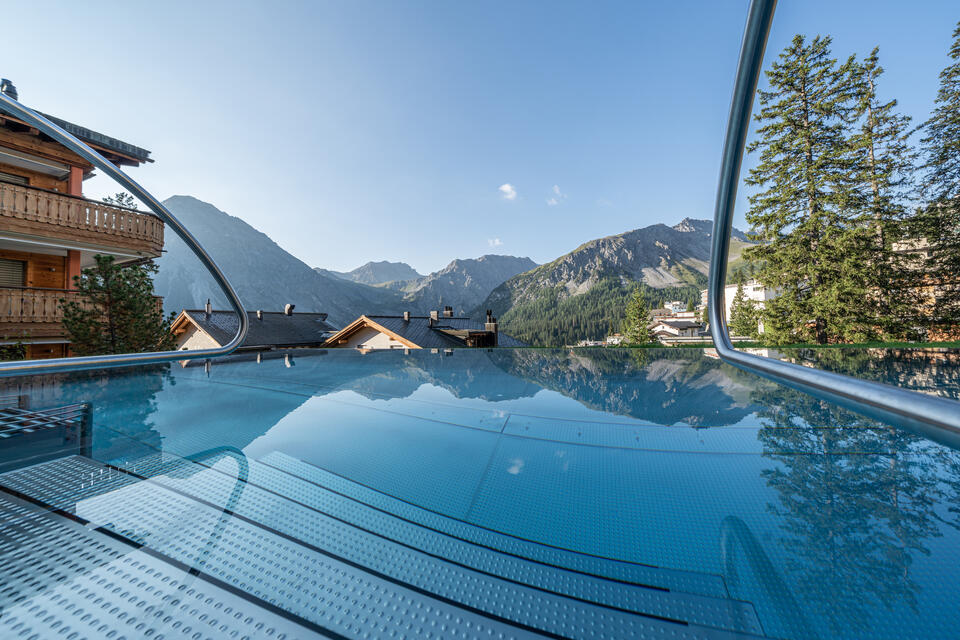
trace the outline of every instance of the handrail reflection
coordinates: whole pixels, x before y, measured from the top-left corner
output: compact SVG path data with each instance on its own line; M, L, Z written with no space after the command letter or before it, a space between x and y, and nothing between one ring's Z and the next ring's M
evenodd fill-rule
M763 593L775 607L778 621L790 628L801 629L812 639L817 637L788 586L784 581L759 542L744 521L735 516L726 516L721 523L721 557L723 564L723 576L728 585L740 583L735 561L735 544L739 544L754 576L760 585Z

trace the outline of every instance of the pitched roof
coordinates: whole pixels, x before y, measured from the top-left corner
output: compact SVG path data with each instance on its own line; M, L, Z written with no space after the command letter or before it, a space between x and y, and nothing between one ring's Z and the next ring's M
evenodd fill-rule
M464 347L464 341L457 338L454 332L465 331L485 331L485 325L466 317L440 317L435 325L430 326L430 316L411 316L409 320L404 320L402 316L369 315L361 317L358 321L365 318L396 335L404 341L422 348L437 348L446 349ZM497 344L504 347L526 347L526 344L507 334L498 331Z
M701 323L694 320L682 319L658 319L652 324L655 326L660 324L672 327L672 328L681 329L698 328L702 326Z
M262 312L262 319L258 318L256 312L248 311L249 328L246 336L240 348L295 346L319 346L336 329L326 322L327 313L294 313L288 316L282 312ZM209 315L203 310L184 310L180 314L206 333L221 346L228 343L236 334L238 328L237 315L232 311L215 310ZM179 317L175 325L181 322Z
M38 113L69 133L89 144L124 157L128 160L136 163L153 162L150 156L150 151L137 146L48 114L38 112ZM27 126L20 119L7 113L1 106L0 113L5 118Z
M47 114L40 114L73 135L91 144L102 147L108 150L128 156L140 162L154 162L150 157L151 152L140 147L86 128Z

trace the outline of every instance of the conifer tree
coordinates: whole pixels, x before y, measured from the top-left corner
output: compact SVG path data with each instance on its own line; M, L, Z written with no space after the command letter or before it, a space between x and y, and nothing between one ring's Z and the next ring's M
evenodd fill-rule
M656 341L649 328L650 309L645 295L642 289L637 285L628 303L622 333L627 343L634 344L649 344Z
M870 267L865 274L869 284L865 310L885 335L898 338L907 337L914 321L917 304L915 271L910 269L902 252L894 251L894 245L906 238L905 223L917 155L910 145L910 118L896 112L897 100L881 100L877 86L884 69L879 64L878 48L874 49L863 61L852 68L852 84L856 99L855 115L857 122L849 142L853 166L852 177L856 182L855 196L859 201L861 222L850 230L870 231L860 238L866 262Z
M152 276L158 268L152 263L124 267L116 264L112 256L97 255L95 266L83 270L81 275L73 277L80 300L61 300L64 326L71 340L71 350L78 356L108 354L150 352L176 348L170 328L174 315L165 318L153 294Z
M937 290L936 299L930 320L933 324L948 327L960 323L960 23L958 23L949 55L953 61L940 74L940 84L933 113L922 126L923 134L921 145L924 157L921 187L925 206L915 219L915 235L930 243L930 253L925 265L925 274Z
M809 42L798 34L766 73L769 89L759 91L758 138L747 148L751 152L759 151L759 162L745 181L759 190L749 198L750 208L746 217L759 244L745 251L746 257L758 265L757 279L765 285L781 292L763 308L767 338L778 343L812 339L821 344L834 340L863 339L870 324L863 322L867 285L864 281L863 234L851 233L850 217L855 211L850 174L852 167L846 136L855 107L849 80L855 61L851 58L839 66L830 54L830 37L817 37Z
M744 285L741 281L737 287L736 293L731 304L730 318L729 322L732 335L744 337L752 337L754 338L758 336L758 312L755 302L747 298L744 289Z

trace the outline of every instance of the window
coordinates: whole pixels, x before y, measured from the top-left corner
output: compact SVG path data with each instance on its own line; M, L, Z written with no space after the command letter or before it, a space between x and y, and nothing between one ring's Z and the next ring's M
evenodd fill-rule
M26 263L18 260L0 259L0 287L22 287L25 283Z
M5 182L26 186L30 183L27 178L23 176L1 172L0 173L0 181Z

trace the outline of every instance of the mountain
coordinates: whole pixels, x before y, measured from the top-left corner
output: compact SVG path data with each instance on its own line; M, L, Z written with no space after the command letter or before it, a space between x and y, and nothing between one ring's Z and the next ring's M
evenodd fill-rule
M653 304L676 299L699 303L699 292L706 284L711 247L712 221L686 218L674 227L658 224L590 241L554 261L513 277L497 287L474 312L489 308L498 316L504 329L522 340L539 345L563 345L582 339L599 339L620 325L628 296L635 286L642 286ZM749 240L740 230L733 230L731 237L731 260L737 259Z
M281 310L286 303L294 303L297 311L327 312L329 321L336 326L344 326L363 313L397 313L401 306L401 295L395 291L371 287L318 272L284 250L267 236L240 219L222 212L210 204L189 196L174 196L163 202L197 238L236 289L246 309ZM226 298L189 248L169 229L165 238L165 254L156 261L160 269L154 283L156 294L164 297L165 311L178 311L184 308L201 308L209 297L215 308L228 308Z
M398 281L407 281L414 280L424 277L407 264L402 262L393 262L383 261L375 262L371 261L349 272L342 272L328 271L317 268L318 271L329 273L346 280L369 285L375 285Z
M393 283L386 286L398 289L402 292L405 302L418 310L438 309L449 304L459 314L469 312L486 299L497 286L514 276L538 266L530 258L499 255L485 255L475 259L456 259L449 263L444 269L405 283Z

